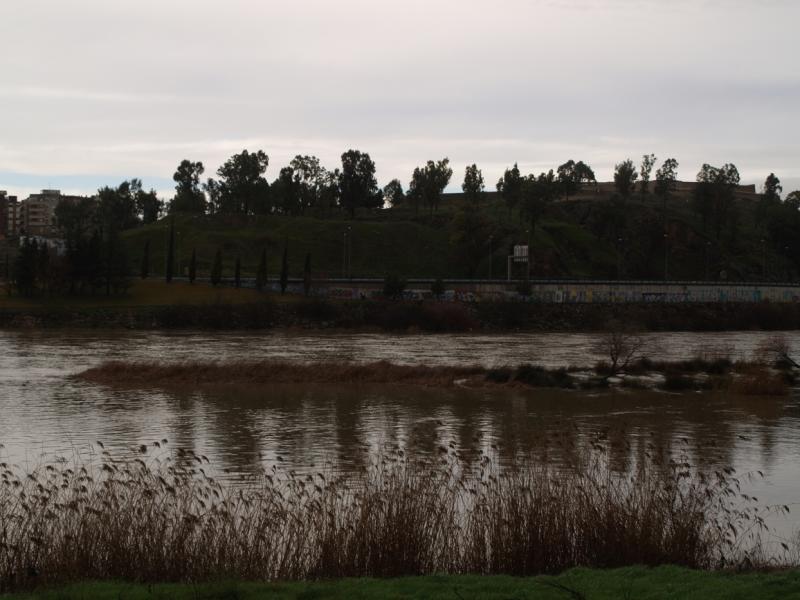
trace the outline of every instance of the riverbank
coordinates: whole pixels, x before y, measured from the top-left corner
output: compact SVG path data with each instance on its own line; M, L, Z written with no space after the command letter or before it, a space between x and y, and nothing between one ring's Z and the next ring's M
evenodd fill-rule
M448 366L402 365L384 361L361 363L338 361L308 363L273 360L247 361L193 361L174 363L135 361L109 361L73 376L79 380L108 386L185 389L233 385L244 386L258 386L280 384L323 384L354 385L373 384L442 387L458 386L472 388L502 386L596 390L610 388L657 389L674 392L718 390L743 395L786 396L796 382L796 376L790 364L778 364L779 369L760 362L731 361L727 358L708 359L699 357L688 360L668 362L639 358L622 367L600 362L591 368L579 367L550 369L537 365L525 364L514 367Z
M314 330L458 332L539 332L606 331L612 322L623 322L642 331L665 331L800 330L800 304L741 303L705 304L652 303L642 304L550 304L504 301L471 303L426 301L342 300L263 293L245 289L214 288L205 284L172 283L137 281L127 296L111 297L100 296L26 299L15 297L0 298L0 329L51 329L74 328L152 330L269 330L279 328Z
M652 569L637 567L609 570L574 569L557 576L518 578L502 576L436 576L393 579L352 579L291 583L260 583L236 582L184 585L175 584L145 585L130 583L82 583L29 593L1 596L10 600L40 599L45 600L132 600L173 599L177 600L246 599L267 598L273 600L286 600L304 598L324 598L333 600L402 599L449 600L463 598L480 598L486 600L506 600L510 598L535 598L539 600L562 600L569 597L591 600L618 600L622 598L653 600L681 598L711 600L787 600L800 597L800 572L748 573L706 572L666 566Z

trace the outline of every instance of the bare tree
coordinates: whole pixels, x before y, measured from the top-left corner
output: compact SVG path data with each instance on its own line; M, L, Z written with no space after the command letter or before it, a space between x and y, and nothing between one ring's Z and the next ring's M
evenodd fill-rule
M606 357L609 362L608 377L614 376L624 372L635 361L644 357L645 347L645 341L641 336L616 321L608 324L608 332L602 336L595 347L595 352Z

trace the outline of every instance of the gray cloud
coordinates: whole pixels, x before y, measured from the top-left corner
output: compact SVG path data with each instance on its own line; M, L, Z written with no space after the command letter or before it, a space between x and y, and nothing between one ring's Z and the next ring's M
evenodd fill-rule
M343 150L356 146L374 155L382 181L396 176L406 181L413 167L429 158L450 156L459 176L467 162L478 162L490 183L514 160L532 171L550 168L569 158L589 160L601 177L609 178L614 162L651 152L681 160L681 177L691 179L701 163L736 162L746 179L757 183L774 170L789 188L800 187L800 120L795 107L800 105L800 74L793 65L800 4L787 0L718 1L592 0L563 2L539 0L357 0L288 2L243 0L129 0L103 1L9 0L0 4L0 188L7 187L2 172L49 176L83 174L151 178L162 186L182 158L204 161L211 172L234 151L260 147L270 153L272 175L296 153L315 153L332 167Z

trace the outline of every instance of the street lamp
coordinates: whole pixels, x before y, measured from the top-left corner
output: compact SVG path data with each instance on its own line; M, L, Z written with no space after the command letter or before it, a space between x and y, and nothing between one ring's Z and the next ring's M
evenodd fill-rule
M668 234L664 232L663 236L664 240L664 281L668 281Z
M707 240L705 248L705 281L709 281L710 260L711 242Z
M762 250L762 281L766 281L766 240L762 238L761 240Z
M622 248L623 238L619 237L617 241L617 279L620 280L622 279Z

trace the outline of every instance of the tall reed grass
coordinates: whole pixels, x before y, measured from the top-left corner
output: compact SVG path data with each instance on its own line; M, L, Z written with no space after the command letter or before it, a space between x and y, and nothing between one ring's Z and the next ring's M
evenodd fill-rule
M672 564L703 569L745 564L759 550L754 538L765 527L762 512L740 492L732 469L702 474L683 460L665 462L645 456L623 477L609 469L604 448L598 445L569 469L520 459L517 465L498 467L487 455L467 464L451 448L441 447L437 458L412 460L400 450L385 453L358 473L333 477L321 472L300 474L272 467L242 485L228 485L215 478L205 457L185 450L167 451L164 440L124 455L100 449L81 458L52 460L30 471L0 463L0 591L65 581L114 579L139 582L196 581L221 579L286 580L348 576L387 577L436 573L529 574L555 573L574 566L599 567Z

